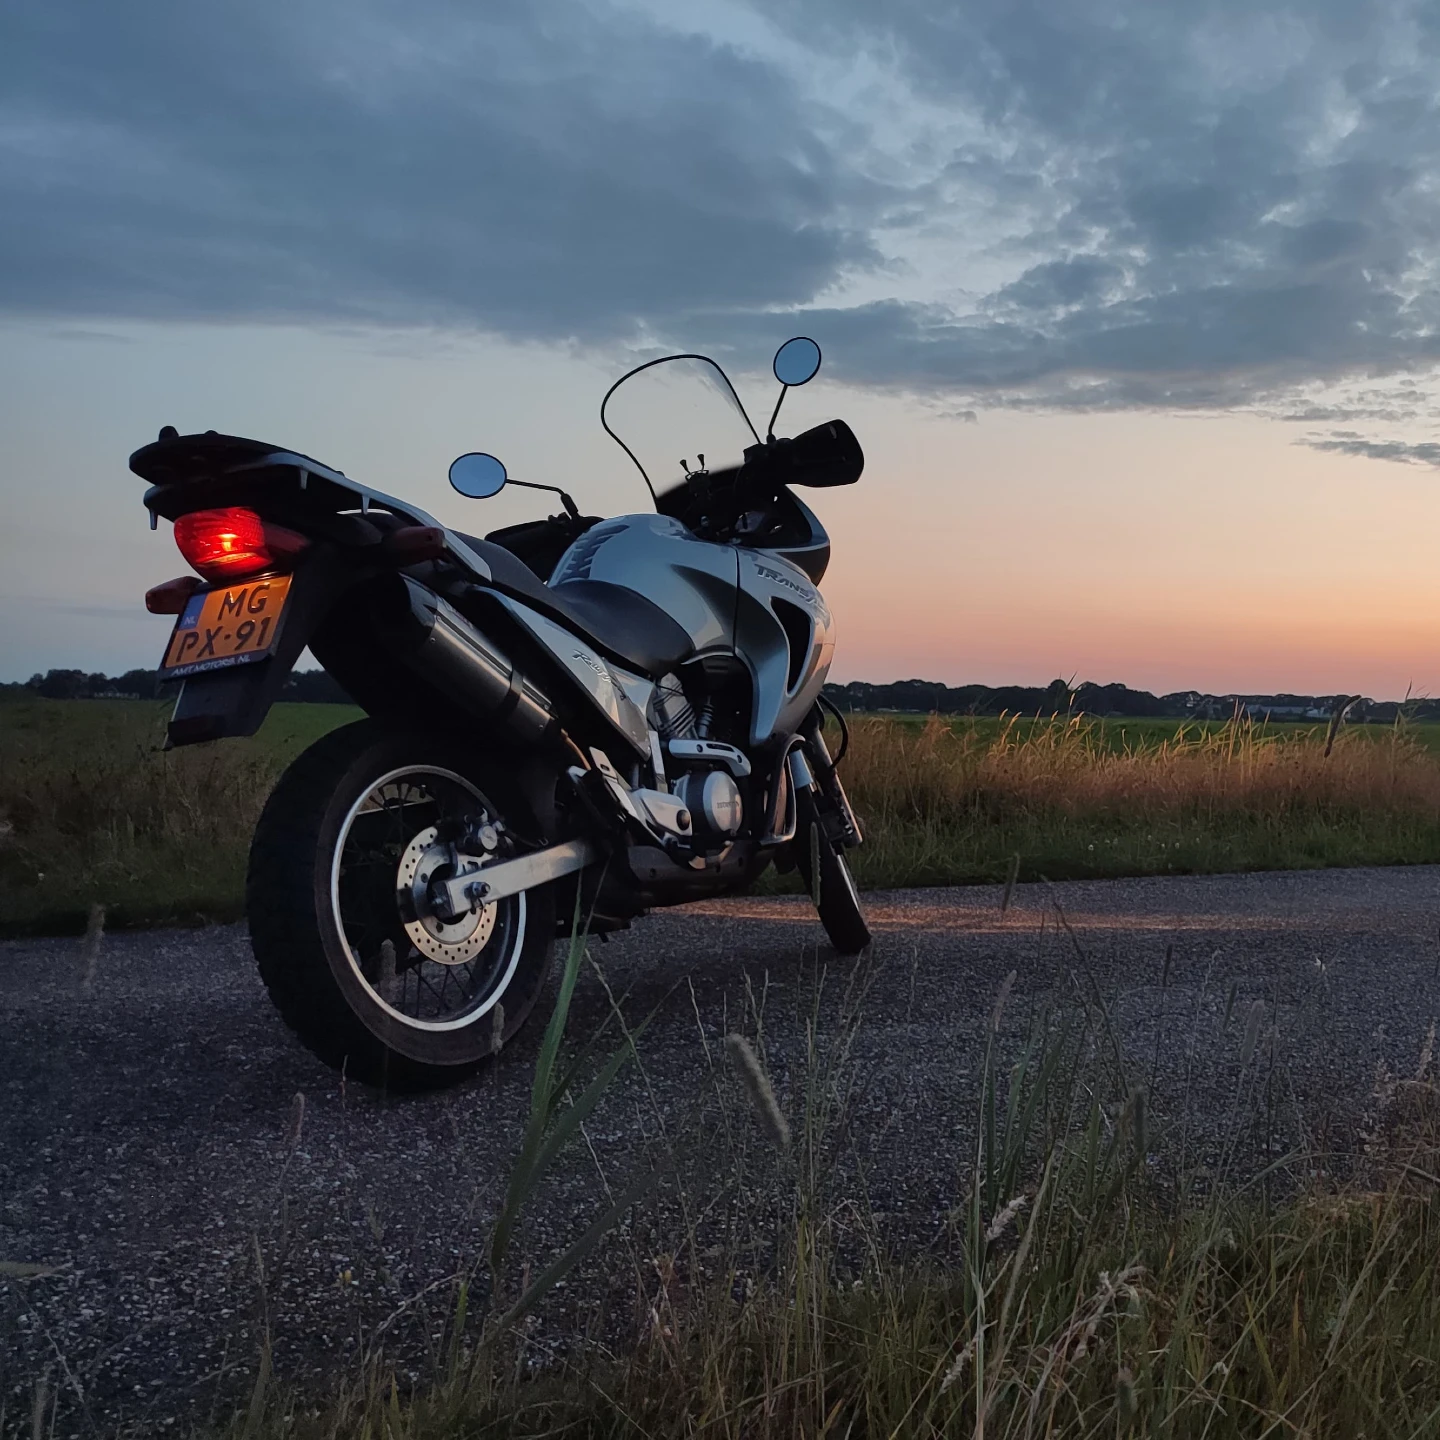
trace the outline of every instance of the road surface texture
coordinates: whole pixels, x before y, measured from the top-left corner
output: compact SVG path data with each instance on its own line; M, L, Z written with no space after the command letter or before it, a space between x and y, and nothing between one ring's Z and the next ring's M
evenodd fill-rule
M631 1020L656 1012L637 1043L644 1068L628 1068L537 1198L519 1244L530 1257L551 1256L595 1214L606 1183L621 1184L663 1151L679 1159L694 1203L728 1164L703 1149L748 1127L749 1165L759 1174L769 1153L724 1061L724 1035L738 1029L762 1042L782 1107L798 1117L810 1053L839 1064L849 1095L835 1189L854 1183L896 1247L927 1245L961 1195L974 1145L977 1079L998 990L1014 970L997 1042L1012 1057L1043 1012L1089 1026L1097 1064L1120 1051L1128 1083L1149 1085L1157 1174L1180 1144L1195 1164L1223 1165L1227 1135L1243 1130L1242 1166L1299 1146L1343 1155L1374 1120L1378 1075L1413 1076L1440 1003L1440 868L1410 868L1019 886L1003 915L998 888L889 892L868 897L876 942L868 962L841 962L827 949L809 904L797 898L738 900L654 915L592 953ZM5 1432L29 1434L36 1382L60 1399L55 1434L185 1431L247 1395L265 1334L281 1381L322 1386L364 1347L385 1345L423 1374L425 1348L450 1303L450 1277L474 1259L499 1201L523 1121L544 1008L487 1074L446 1093L400 1099L348 1086L302 1051L271 1010L240 927L109 935L86 986L83 944L75 939L13 941L0 952L0 1402ZM586 1322L592 1291L616 1282L679 1243L673 1186L660 1186L567 1288L575 1306L541 1315L553 1332ZM571 1035L587 1037L611 1011L604 983L587 968L577 991Z

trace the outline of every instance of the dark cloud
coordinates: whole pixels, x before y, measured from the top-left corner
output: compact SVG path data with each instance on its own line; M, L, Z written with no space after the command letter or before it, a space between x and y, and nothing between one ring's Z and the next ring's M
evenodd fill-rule
M1396 441L1377 441L1366 438L1355 432L1332 432L1329 437L1317 436L1307 437L1297 443L1319 451L1337 453L1363 458L1440 467L1440 443L1432 442L1409 443Z
M863 228L851 216L873 206L876 187L848 173L815 137L791 91L767 65L617 13L600 20L582 4L467 3L288 5L269 0L198 6L179 0L54 5L18 0L0 23L0 207L0 304L11 311L152 316L345 317L378 322L477 325L524 337L611 337L701 306L755 308L804 302L847 268L874 258Z
M871 330L865 370L982 392L999 389L1060 403L1240 404L1306 382L1434 364L1439 355L1440 108L1437 104L1437 11L1425 3L1255 3L1224 0L1046 5L1013 0L894 0L882 7L856 0L790 0L781 10L793 32L832 49L893 53L908 84L930 104L965 106L984 124L984 139L967 141L948 166L949 204L993 218L1027 217L1001 248L1033 262L964 317L875 309L853 319Z
M1114 261L1098 255L1078 255L1065 260L1047 262L1031 267L1016 280L1000 288L992 298L988 308L1003 312L1008 309L1016 313L1054 313L1071 308L1105 303L1122 297L1126 281L1126 271Z
M1061 5L1015 0L773 0L742 50L599 0L457 0L186 3L182 0L10 0L0 27L0 309L41 314L309 318L487 328L512 336L600 343L638 337L755 351L790 326L817 335L836 371L860 383L944 392L960 404L1117 408L1251 406L1352 377L1423 371L1440 359L1440 120L1436 89L1440 20L1425 0L1081 0ZM886 105L852 103L813 77L841 72L861 57Z

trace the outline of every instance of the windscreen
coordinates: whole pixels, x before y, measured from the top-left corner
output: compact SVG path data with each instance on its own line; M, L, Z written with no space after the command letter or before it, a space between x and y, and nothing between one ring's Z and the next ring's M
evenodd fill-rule
M601 409L602 425L624 448L640 470L658 504L685 484L685 468L717 471L741 464L744 450L760 441L724 372L713 361L699 355L680 355L649 363L625 375L606 396Z

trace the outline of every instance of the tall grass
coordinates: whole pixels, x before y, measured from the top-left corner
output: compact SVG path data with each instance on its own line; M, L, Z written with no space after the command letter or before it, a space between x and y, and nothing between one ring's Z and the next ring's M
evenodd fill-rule
M866 1200L866 1164L844 1142L856 1094L851 1045L865 997L856 985L838 1032L823 1039L812 1020L805 1058L778 1101L766 1069L763 1011L752 1008L753 1038L731 1037L732 1078L718 1050L703 1143L711 1153L664 1254L637 1255L634 1320L599 1343L577 1335L538 1365L513 1329L484 1333L417 1393L403 1397L381 1355L343 1383L338 1399L318 1409L280 1396L245 1418L247 1435L412 1440L489 1436L723 1437L727 1440L788 1440L795 1436L1098 1437L1431 1436L1440 1424L1440 1170L1430 1058L1426 1053L1368 1174L1348 1191L1308 1191L1280 1206L1238 1180L1187 1203L1154 1183L1153 1133L1172 1119L1151 1116L1145 1092L1120 1088L1107 1033L1043 1014L1014 1062L1002 1062L997 1045L1007 980L984 1039L980 1109L973 1118L973 1158L947 1222L929 1250L897 1254ZM1260 1083L1263 1052L1245 1028L1233 1123L1240 1127Z
M1011 718L999 728L933 717L921 727L884 719L852 720L850 750L842 773L867 837L852 859L862 885L891 885L1003 881L1018 863L1018 878L1070 878L1440 860L1440 763L1407 729L1342 734L1327 755L1326 730L1276 730L1244 720L1220 727L1179 728L1171 738L1117 744L1114 726L1082 716L1057 716L1037 723Z
M1342 732L1328 755L1325 729L1268 728L1249 723L1137 733L1083 716L993 721L856 718L842 772L867 838L852 858L861 885L876 887L953 883L1440 861L1440 760L1411 729ZM239 916L248 837L270 787L291 758L326 730L359 714L345 706L278 705L257 737L164 752L164 706L145 701L34 702L0 706L0 931L83 930L91 904L103 904L112 925Z
M358 714L344 706L277 706L257 738L167 751L163 749L168 704L129 701L35 701L0 706L0 931L84 931L92 904L105 905L110 925L237 918L241 909L245 865L251 831L273 783L286 764L325 729Z

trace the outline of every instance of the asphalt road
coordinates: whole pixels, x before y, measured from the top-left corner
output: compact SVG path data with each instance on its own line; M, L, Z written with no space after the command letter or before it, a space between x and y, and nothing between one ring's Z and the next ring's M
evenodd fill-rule
M344 1085L295 1044L269 1006L239 927L107 936L86 994L80 941L44 940L0 944L0 1431L28 1434L37 1379L61 1396L56 1435L104 1433L123 1421L155 1432L221 1413L248 1388L264 1333L279 1377L305 1385L381 1339L418 1371L448 1302L448 1278L474 1258L503 1187L527 1105L538 1022L482 1077L448 1093L399 1100ZM592 1214L605 1181L621 1182L657 1148L678 1156L698 1192L708 1184L705 1152L727 1126L749 1122L722 1057L725 1033L760 1029L781 1104L794 1116L802 1102L809 1022L823 1055L850 1046L842 1068L852 1085L839 1190L854 1176L896 1245L923 1244L963 1189L985 1035L1004 976L1017 972L999 1025L1002 1049L1017 1049L1043 1006L1115 1033L1131 1082L1149 1085L1159 1172L1182 1134L1192 1163L1220 1154L1226 1127L1247 1126L1244 1165L1298 1145L1345 1155L1374 1106L1377 1068L1413 1075L1440 1000L1440 868L1412 868L1019 886L1005 915L993 888L894 892L868 897L876 942L869 964L839 962L827 949L808 903L791 899L726 902L653 916L594 954L630 1017L657 1012L638 1043L644 1067L626 1072L537 1202L521 1241L527 1254L549 1255ZM676 1244L664 1202L647 1219L643 1209L588 1272L571 1277L574 1310L550 1315L552 1328L585 1319L591 1286L624 1288L626 1265ZM610 1009L601 979L587 971L577 992L572 1034L589 1035ZM1259 1013L1251 1085L1241 1084L1242 1032Z

